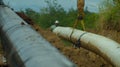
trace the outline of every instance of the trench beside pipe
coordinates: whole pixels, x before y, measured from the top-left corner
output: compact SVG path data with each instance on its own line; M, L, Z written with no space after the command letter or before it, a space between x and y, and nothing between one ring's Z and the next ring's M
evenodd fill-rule
M91 51L95 53L100 55L101 56L106 60L110 62L113 66L118 67L120 67L120 44L110 39L100 35L98 35L91 33L75 29L74 30L73 35L72 33L72 37L71 34L73 29L74 28L66 27L55 27L53 30L53 32L57 34L57 35L66 39L70 41L75 42L80 38L81 46L82 47ZM71 39L70 38L71 35Z
M54 47L38 33L29 25L13 11L9 8L4 6L0 6L0 34L5 54L6 55L9 67L75 67L77 66L64 56Z

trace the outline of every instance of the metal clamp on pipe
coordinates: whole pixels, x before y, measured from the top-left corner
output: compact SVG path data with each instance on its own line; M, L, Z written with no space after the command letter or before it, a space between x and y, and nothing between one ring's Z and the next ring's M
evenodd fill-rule
M84 33L80 35L79 39L73 44L75 47L76 48L80 48L81 46L81 37L86 34L88 33L86 32L84 32Z

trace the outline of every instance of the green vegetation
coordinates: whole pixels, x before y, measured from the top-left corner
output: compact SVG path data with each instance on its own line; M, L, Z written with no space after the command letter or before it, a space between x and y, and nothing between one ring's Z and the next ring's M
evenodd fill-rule
M115 0L113 1L109 0L105 0L100 7L100 12L98 13L93 13L89 11L88 11L87 7L84 12L85 12L85 19L84 17L85 23L85 27L90 30L92 30L90 29L97 31L98 29L99 33L102 32L103 28L105 30L111 30L120 32L120 18L119 20L120 16L120 0ZM54 1L52 3L51 0L46 0L45 2L47 3L48 7L40 9L40 12L36 12L31 9L26 9L26 13L25 11L26 15L27 15L31 18L41 27L45 29L50 27L53 23L54 25L55 20L58 20L59 21L61 26L68 26L72 27L77 17L77 10L72 9L72 7L69 11L65 11L61 5L57 4L56 0L52 0ZM67 43L68 44L70 43L64 40L63 41L66 45L67 47ZM81 24L77 25L80 27L81 30ZM116 36L112 38L117 38Z
M120 27L119 29L120 25L120 18L119 20L120 16L120 0L116 0L110 1L111 0L106 0L104 3L103 7L102 7L100 12L101 12L99 16L101 17L99 18L98 23L99 29L103 29L112 30L120 31Z
M43 28L45 29L50 27L53 23L54 25L55 20L58 20L59 21L61 26L68 26L72 27L77 17L77 10L72 9L72 7L69 11L65 11L61 5L57 4L57 0L53 0L52 2L49 0L45 0L46 4L47 2L48 7L44 8L41 9L40 12L36 12L31 9L26 9L26 14L30 17L39 25ZM104 1L104 5L103 6L103 2L101 7L100 9L100 13L95 13L89 12L87 8L85 10L85 19L84 17L85 23L85 27L88 29L95 29L97 28L98 30L103 29L107 29L120 31L120 19L119 21L120 13L120 1L118 0L110 1L112 0L106 0ZM78 25L81 29L81 24L79 24Z
M45 0L46 4L47 2L48 7L44 8L41 9L39 13L36 12L31 9L26 9L26 14L31 18L39 25L43 28L49 28L53 23L54 25L55 20L58 20L59 21L61 26L68 26L72 27L77 17L77 10L72 9L72 7L69 11L65 11L61 5L57 4L57 0L53 0L53 2L52 2L49 0ZM85 20L85 26L88 28L95 28L95 21L97 20L98 16L98 14L89 12L86 8L85 13L86 13ZM81 26L80 23L79 26Z

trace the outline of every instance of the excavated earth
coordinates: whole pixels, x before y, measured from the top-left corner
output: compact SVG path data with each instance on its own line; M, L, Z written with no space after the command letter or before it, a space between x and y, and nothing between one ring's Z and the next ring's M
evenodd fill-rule
M65 43L61 38L57 36L48 29L43 29L41 28L36 24L29 18L23 14L21 13L17 13L19 16L23 18L26 22L32 26L33 26L34 29L38 32L47 40L54 46L63 54L68 58L79 67L112 67L112 65L107 62L101 57L98 55L83 48L77 49L79 48L74 48L71 43L69 46L65 44Z

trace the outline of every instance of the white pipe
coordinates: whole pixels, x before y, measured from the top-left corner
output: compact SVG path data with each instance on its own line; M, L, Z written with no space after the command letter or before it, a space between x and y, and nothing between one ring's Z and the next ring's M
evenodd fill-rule
M104 58L106 60L113 64L113 66L118 67L120 67L120 44L119 44L116 42L110 39L103 36L98 35L91 33L90 33L83 31L75 29L71 37L71 40L70 37L71 34L73 29L69 27L57 27L55 28L54 28L53 32L55 33L59 36L63 37L73 42L76 42L80 37L81 47L82 47L89 50L94 52L98 54Z

